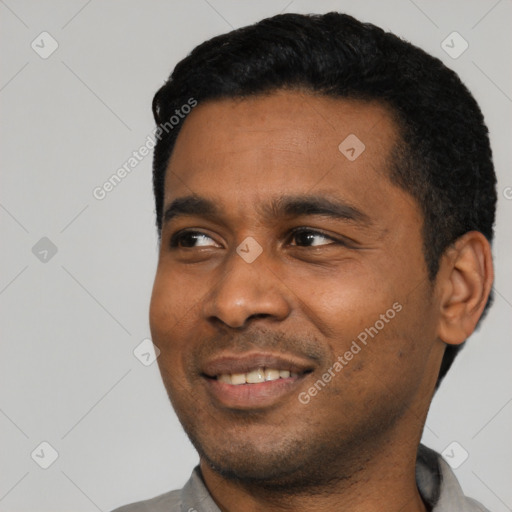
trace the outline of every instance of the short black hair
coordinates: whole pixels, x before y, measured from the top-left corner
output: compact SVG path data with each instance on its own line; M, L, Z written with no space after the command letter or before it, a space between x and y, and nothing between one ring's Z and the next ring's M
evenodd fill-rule
M424 216L423 230L424 252L429 279L434 282L443 252L462 235L473 230L481 232L492 242L496 206L496 181L488 132L478 104L458 76L438 59L397 36L369 23L363 23L346 14L333 12L323 15L281 14L213 38L199 45L184 59L177 64L170 77L153 98L153 113L158 127L168 124L171 117L192 99L199 102L228 98L242 98L285 89L296 89L330 97L379 102L389 108L400 133L390 163L389 175L392 181L415 198ZM176 139L183 122L159 131L159 139L154 150L153 173L157 229L161 236L165 173ZM437 387L451 365L461 345L447 345L437 383ZM491 302L491 296L486 305L486 311Z

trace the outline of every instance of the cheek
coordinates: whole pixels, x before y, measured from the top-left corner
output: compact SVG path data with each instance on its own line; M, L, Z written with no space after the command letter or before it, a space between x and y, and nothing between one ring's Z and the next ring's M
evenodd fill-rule
M175 334L175 327L182 323L187 321L187 317L194 311L194 305L198 304L200 297L200 292L187 275L173 270L169 264L161 263L157 271L153 287L150 305L150 322L152 329L158 332L166 332Z
M389 274L385 280L379 272L364 272L360 268L360 272L335 278L297 279L294 284L296 295L301 298L303 313L321 332L328 343L333 361L343 356L343 375L361 376L364 381L369 377L376 382L393 386L408 379L414 380L414 373L420 375L427 359L434 335L430 328L432 323L429 319L427 290L425 285L420 285L411 293L407 286L403 286L399 275L394 279Z
M179 362L186 333L190 333L194 328L194 321L193 316L198 312L194 306L199 303L193 294L190 285L186 286L182 283L183 277L176 276L171 272L158 270L156 275L152 293L149 311L149 320L153 343L160 349L159 364L167 367L172 364L173 370L177 371L184 366Z
M172 278L162 278L157 274L151 299L149 317L151 334L153 343L159 348L160 352L157 362L163 383L174 408L180 410L187 407L187 400L193 396L193 390L187 379L187 366L183 356L187 345L184 334L193 329L192 323L189 319L190 309L184 301L179 299L182 291L168 284L173 282ZM183 396L188 397L183 404Z
M328 275L317 275L303 276L295 281L292 288L303 306L303 314L311 319L312 323L318 326L325 336L343 340L350 336L354 336L377 321L380 315L386 313L398 299L398 295L394 290L393 284L374 275L360 266L354 272L332 273Z
M424 294L425 289L419 289L413 294L402 294L400 298L387 308L368 318L367 325L361 328L359 336L363 335L365 344L358 343L362 348L361 355L361 361L377 388L389 394L390 399L400 399L405 403L414 395L428 374L432 365L432 351L435 344L435 336L434 319L429 308L429 302Z

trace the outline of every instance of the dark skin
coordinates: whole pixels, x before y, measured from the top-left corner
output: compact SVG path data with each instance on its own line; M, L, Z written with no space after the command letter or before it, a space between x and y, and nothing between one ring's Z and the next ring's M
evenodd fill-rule
M493 275L490 246L479 232L466 233L443 255L435 282L429 281L423 252L422 215L416 200L389 181L387 159L398 133L389 112L382 105L322 97L303 92L281 91L242 100L225 100L202 103L188 116L178 137L166 174L164 210L184 196L200 197L211 203L189 201L171 209L163 226L159 261L150 309L151 333L161 353L158 360L163 380L177 414L200 455L201 473L214 500L222 511L292 510L297 511L428 511L416 487L414 470L416 453L446 344L461 344L473 331L489 296ZM353 340L397 303L403 307L306 405L297 399L308 390L350 349ZM254 366L280 366L296 372L283 380L237 386L216 380L220 373L247 373ZM366 149L355 161L349 161L337 147L351 132L364 142ZM236 250L249 236L256 240L263 252L250 264ZM340 206L337 215L311 207L311 198Z

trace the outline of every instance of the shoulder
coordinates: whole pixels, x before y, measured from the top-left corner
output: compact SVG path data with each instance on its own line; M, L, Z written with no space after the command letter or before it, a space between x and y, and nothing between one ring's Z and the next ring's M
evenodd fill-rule
M197 466L193 471L191 476L183 488L165 493L148 500L138 502L123 506L112 511L113 512L189 512L193 511L198 512L221 512L212 499L204 483L199 466Z
M181 512L181 490L175 490L155 497L151 499L138 502L123 506L112 511L113 512Z
M432 512L451 512L455 511L466 512L489 512L484 506L475 500L466 496L458 481L454 472L447 462L436 452L420 444L418 452L416 471L416 479L420 493L424 499L432 508Z

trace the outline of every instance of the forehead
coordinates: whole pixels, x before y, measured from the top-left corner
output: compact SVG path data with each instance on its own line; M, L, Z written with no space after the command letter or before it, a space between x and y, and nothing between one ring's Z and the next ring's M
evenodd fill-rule
M236 194L240 196L262 197L271 193L304 193L313 191L317 188L339 190L348 199L356 199L354 195L389 181L387 177L389 155L395 141L397 131L389 111L383 104L333 98L295 91L279 91L271 94L241 99L222 99L199 104L187 118L178 136L166 175L164 200L166 204L174 198L186 194Z

